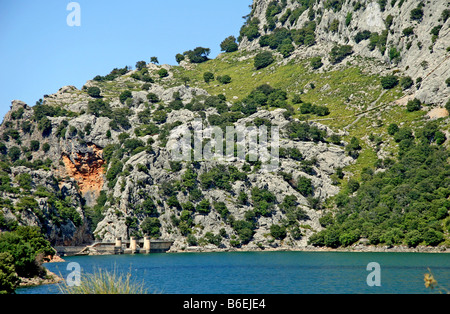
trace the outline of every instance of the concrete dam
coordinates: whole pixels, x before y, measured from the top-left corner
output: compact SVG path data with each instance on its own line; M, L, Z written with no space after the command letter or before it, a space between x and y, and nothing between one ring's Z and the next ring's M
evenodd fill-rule
M55 249L60 257L61 256L100 255L134 254L166 253L174 242L170 240L151 240L149 236L142 239L138 239L131 236L129 240L122 240L121 238L117 238L115 242L96 242L87 246L56 246Z

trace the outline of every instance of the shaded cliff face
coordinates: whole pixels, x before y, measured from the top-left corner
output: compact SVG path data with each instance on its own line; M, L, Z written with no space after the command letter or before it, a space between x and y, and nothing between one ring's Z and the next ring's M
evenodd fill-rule
M383 63L382 67L366 64L373 72L389 74L393 72L402 75L411 77L417 83L410 92L424 103L443 106L450 95L446 82L450 68L448 48L450 47L449 36L450 19L448 19L450 9L448 1L441 0L425 1L408 0L404 1L377 1L371 0L349 1L289 1L255 0L247 24L241 31L240 49L261 49L261 39L267 35L276 34L281 29L293 30L292 37L296 51L291 55L306 57L320 56L329 59L332 48L337 45L352 45L353 56L376 59ZM359 61L363 66L365 58ZM298 31L306 33L298 35Z

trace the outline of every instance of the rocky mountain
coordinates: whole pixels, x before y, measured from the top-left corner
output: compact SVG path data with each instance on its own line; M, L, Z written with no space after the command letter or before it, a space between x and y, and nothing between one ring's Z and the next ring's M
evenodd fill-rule
M104 76L99 75L86 83L81 90L71 86L62 87L56 94L45 95L33 107L15 99L0 128L1 192L0 230L11 230L17 225L38 225L53 245L75 245L99 240L112 241L117 237L144 236L174 240L173 250L250 249L298 249L312 245L336 247L362 243L366 240L375 245L440 245L448 241L449 184L442 161L447 153L448 113L444 106L449 97L449 68L448 3L444 1L319 1L297 0L273 1L255 0L237 41L231 36L222 43L223 54L210 61L207 49L200 47L175 56L180 65L172 66L138 61L135 68L116 68ZM274 130L279 130L278 155L266 160L252 156L262 152L232 137L231 155L221 156L218 152L228 144L219 134L226 134L227 127L259 128L259 144L267 129L268 143L276 140ZM409 160L403 164L405 156L416 156L419 143L426 143L429 158L416 163ZM421 174L420 178L390 176L392 171ZM173 152L184 147L188 159L175 159ZM182 142L184 136L200 132L203 137ZM437 170L443 174L438 184L431 179ZM429 166L419 170L406 168L425 164ZM212 153L196 158L197 150ZM409 213L421 221L405 220ZM275 160L275 170L265 167ZM436 189L427 192L423 183ZM406 195L403 203L399 201L400 195ZM410 233L416 227L420 235ZM271 154L277 151L269 145Z
M350 45L355 56L383 62L381 68L370 65L379 74L397 71L419 82L420 87L411 91L422 102L435 104L443 106L450 95L445 81L448 77L449 65L448 49L450 45L449 38L448 18L450 13L448 1L441 0L429 1L390 1L386 0L372 1L351 1L337 0L311 1L307 0L279 1L260 0L253 3L252 12L248 17L247 26L241 32L242 39L239 47L246 49L260 49L260 39L265 36L280 33L283 29L306 33L306 41L302 39L302 34L293 34L293 43L296 49L291 58L322 56L326 65L327 57L335 45ZM308 29L313 30L308 38ZM244 34L248 31L250 36Z

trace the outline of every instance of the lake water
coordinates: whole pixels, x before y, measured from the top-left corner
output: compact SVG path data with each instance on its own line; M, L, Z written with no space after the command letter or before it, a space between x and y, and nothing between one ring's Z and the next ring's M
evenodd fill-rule
M430 269L440 285L450 290L450 254L414 253L367 253L333 252L228 252L226 253L190 253L168 254L131 255L66 257L64 263L50 263L45 265L49 270L66 278L70 272L66 268L69 262L78 262L83 273L91 273L100 268L132 273L132 278L140 282L144 281L150 293L177 294L368 294L383 293L392 294L431 293L432 291L424 287L424 275ZM60 293L56 284L30 288L18 289L18 294L51 294ZM373 271L366 268L370 262L377 262L380 267L379 276L370 278L379 278L381 286L369 286L366 279Z

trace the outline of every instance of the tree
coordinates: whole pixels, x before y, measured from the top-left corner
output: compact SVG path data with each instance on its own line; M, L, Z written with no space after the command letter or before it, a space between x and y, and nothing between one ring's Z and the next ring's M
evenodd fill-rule
M122 104L126 102L125 101L129 98L132 98L132 94L131 91L127 90L125 91L124 91L120 94L119 99Z
M163 68L158 71L158 76L159 74L160 78L164 78L168 76L169 74L167 70Z
M397 77L394 75L387 75L389 76L382 77L380 81L383 89L391 89L398 85L399 81Z
M233 36L229 36L220 44L221 50L222 51L229 52L233 52L237 50L238 50L238 45L236 42L236 38Z
M409 100L406 107L407 107L407 111L411 112L420 110L421 108L421 101L415 98L413 100Z
M322 59L320 56L315 56L317 57L313 57L310 62L313 69L318 69L323 66Z
M273 238L281 240L285 238L286 236L286 228L283 226L272 224L270 227L270 231L271 235Z
M353 52L352 46L348 45L336 45L331 49L329 59L332 64L336 64L340 62L347 56L352 54Z
M422 20L424 13L422 8L420 7L414 8L416 9L411 10L410 15L411 20L418 21L420 22Z
M20 281L15 271L14 263L14 259L12 255L8 252L2 252L0 255L0 294L12 294L18 286Z
M211 51L210 48L198 47L193 50L186 51L184 54L185 55L189 58L190 62L195 63L202 63L208 60L208 55L209 55Z
M97 87L89 87L87 91L88 95L92 97L97 98L101 96L101 90Z
M178 53L177 55L176 53L175 59L176 57L176 62L179 63L184 60L185 60L185 56L182 54Z
M228 75L224 75L222 76L218 76L217 79L220 83L225 84L229 84L231 81L231 77Z
M205 72L203 75L204 81L209 84L209 82L215 79L214 74L210 72Z
M143 70L146 66L146 62L144 61L138 61L135 66L138 71L139 71Z
M264 51L256 55L254 62L255 69L259 69L264 68L273 63L274 62L274 58L272 53L268 51Z
M155 64L159 64L158 58L154 56L152 57L151 58L150 62Z
M400 86L401 86L403 90L405 90L411 87L414 83L414 82L410 76L406 76L408 77L402 77L400 80Z
M9 149L8 155L10 158L12 162L14 162L20 158L21 152L20 148L16 146L14 146Z
M297 189L299 193L306 197L312 195L313 191L312 180L303 176L299 176L297 180Z

